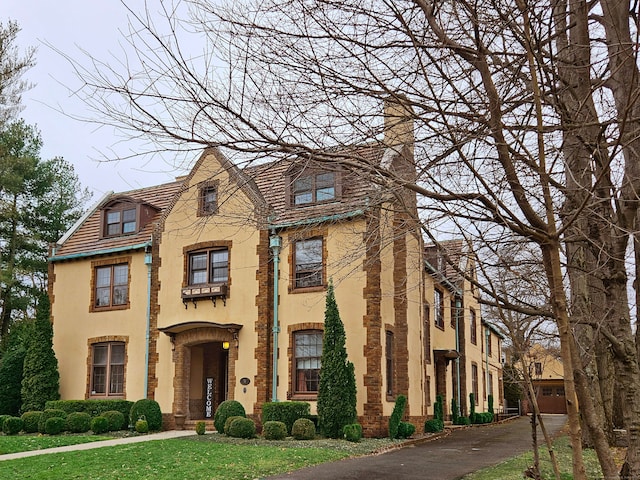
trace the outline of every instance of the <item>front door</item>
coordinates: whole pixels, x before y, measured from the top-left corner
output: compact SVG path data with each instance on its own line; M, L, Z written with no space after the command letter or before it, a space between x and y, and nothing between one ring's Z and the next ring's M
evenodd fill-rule
M228 397L228 350L224 349L222 342L209 342L190 347L191 359L189 385L189 418L194 419L212 419L218 405Z

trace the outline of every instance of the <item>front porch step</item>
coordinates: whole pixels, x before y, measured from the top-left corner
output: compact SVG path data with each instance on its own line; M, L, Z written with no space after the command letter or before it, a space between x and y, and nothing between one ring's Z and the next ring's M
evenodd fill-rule
M184 426L183 430L188 430L195 431L196 425L198 422L203 421L205 422L205 431L209 433L215 431L214 423L213 420L187 420L184 422Z

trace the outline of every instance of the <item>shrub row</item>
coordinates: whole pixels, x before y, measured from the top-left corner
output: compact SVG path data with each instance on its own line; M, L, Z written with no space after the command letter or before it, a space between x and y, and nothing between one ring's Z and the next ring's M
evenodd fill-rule
M494 416L495 415L491 412L475 412L474 419L473 417L472 423L475 424L482 424L489 423L493 422Z
M294 422L301 418L310 419L310 404L306 402L289 401L285 402L268 402L263 404L262 409L262 414L261 418L263 424L269 421L278 421L285 424L287 429L287 434L291 435Z
M92 417L96 417L108 411L118 411L122 413L125 419L130 419L130 412L134 402L126 400L58 400L54 401L47 401L45 405L45 409L51 409L62 410L68 414L76 412L83 412L88 414Z

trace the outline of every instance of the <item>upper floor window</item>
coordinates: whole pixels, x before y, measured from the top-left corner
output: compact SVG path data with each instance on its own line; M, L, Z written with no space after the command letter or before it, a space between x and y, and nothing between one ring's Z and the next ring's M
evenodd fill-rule
M323 286L323 238L310 238L312 239L299 240L294 243L294 288L300 288L318 286Z
M129 271L127 262L120 264L107 265L95 267L94 275L95 289L95 298L94 307L115 307L127 305L128 301Z
M218 248L209 250L190 253L188 258L189 266L188 281L189 285L196 285L220 283L227 283L229 276L229 250L225 248Z
M137 229L137 212L136 208L131 206L125 207L121 207L117 208L113 208L105 211L105 221L104 232L105 236L114 236L132 233L135 233Z
M492 339L491 332L488 328L487 331L487 352L489 356L492 356Z
M434 322L437 327L444 330L444 298L443 293L438 289L434 289Z
M541 376L542 374L543 369L542 368L542 363L540 362L535 362L534 365L534 374L537 376Z
M106 342L92 345L90 381L91 381L90 390L92 396L96 395L103 396L115 396L120 397L124 396L124 388L125 348L125 344L121 342Z
M322 351L323 347L323 332L319 330L312 330L308 331L294 332L294 375L293 386L295 393L317 393L319 388L319 383Z
M479 392L478 377L478 366L474 363L472 363L471 368L472 391L472 392L477 403L478 399L479 401L479 395L478 397Z
M476 314L475 310L471 309L470 312L470 340L472 344L477 345L477 323Z
M208 182L199 188L199 196L198 215L203 216L215 214L217 212L218 204L218 193L217 182Z
M338 197L337 176L335 172L320 172L317 173L302 175L294 179L291 185L291 203L295 206L299 206L332 201Z

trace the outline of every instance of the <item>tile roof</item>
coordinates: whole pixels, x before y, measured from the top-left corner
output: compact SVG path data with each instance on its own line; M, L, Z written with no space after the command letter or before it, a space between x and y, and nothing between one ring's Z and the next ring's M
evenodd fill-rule
M110 195L92 210L84 221L69 235L65 235L63 243L57 244L53 259L81 254L90 252L94 253L139 245L150 240L154 225L161 216L164 210L169 207L182 186L182 180L169 183ZM102 238L101 231L101 216L100 207L108 202L122 197L150 205L156 208L158 212L145 227L133 234L114 237Z

